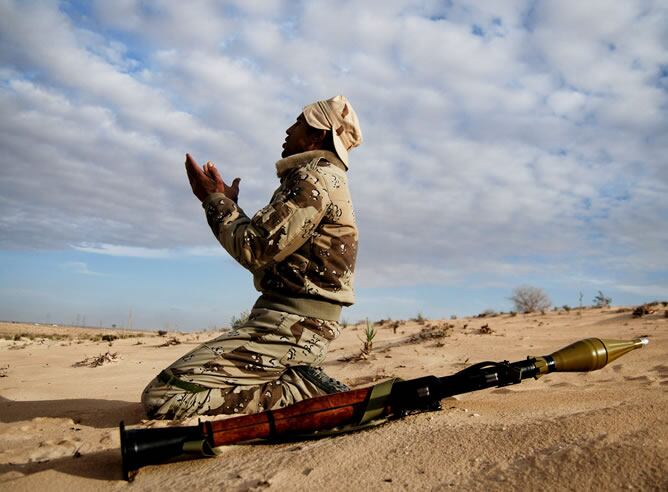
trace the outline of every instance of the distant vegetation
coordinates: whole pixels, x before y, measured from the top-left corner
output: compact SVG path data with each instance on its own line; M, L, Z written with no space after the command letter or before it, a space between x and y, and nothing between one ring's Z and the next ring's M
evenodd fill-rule
M542 289L530 286L522 286L514 289L513 294L510 298L514 305L515 311L523 313L528 313L547 310L552 304L546 292Z
M603 292L599 290L597 295L593 300L593 306L597 308L602 308L611 306L612 300L610 297L606 297L603 293Z
M250 313L248 310L241 312L238 317L234 316L232 316L231 321L231 327L234 329L238 328L242 326L248 321Z

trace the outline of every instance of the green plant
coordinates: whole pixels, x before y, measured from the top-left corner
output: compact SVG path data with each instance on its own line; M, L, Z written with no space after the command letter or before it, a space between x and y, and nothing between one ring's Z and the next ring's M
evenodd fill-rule
M362 356L368 356L372 350L373 346L373 341L376 335L376 330L370 323L367 318L366 323L366 327L364 333L365 339L359 338L362 342L362 347L361 352Z
M414 321L421 325L425 323L426 321L426 320L420 311L414 319Z

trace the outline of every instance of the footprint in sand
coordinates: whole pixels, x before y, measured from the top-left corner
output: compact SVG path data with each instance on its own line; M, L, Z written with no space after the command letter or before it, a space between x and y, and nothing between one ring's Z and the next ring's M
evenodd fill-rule
M73 456L82 443L66 439L57 442L53 440L49 440L40 442L37 448L28 454L27 458L28 458L27 462L44 462L68 456Z
M491 393L498 394L507 394L516 392L516 391L510 388L501 388L493 390L492 389Z
M657 373L658 377L661 379L668 379L668 365L658 365L653 368L652 367L652 371Z
M107 431L100 437L99 443L103 445L120 445L120 438L115 431Z
M623 368L623 364L617 364L613 366L612 365L612 369L616 372L620 372Z
M643 375L641 376L626 376L623 378L627 381L635 381L640 383L651 384L657 381L656 380L655 378L646 376L647 375Z
M554 383L549 385L553 388L560 388L573 387L574 385L574 384L566 382L560 382L558 383Z

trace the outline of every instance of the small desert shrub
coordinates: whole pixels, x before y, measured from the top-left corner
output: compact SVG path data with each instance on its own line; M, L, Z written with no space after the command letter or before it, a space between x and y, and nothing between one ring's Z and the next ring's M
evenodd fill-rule
M656 304L654 304L649 303L637 307L633 310L632 315L634 317L643 317L641 316L652 314L656 312Z
M571 307L567 305L563 305L562 308L564 311L569 312L570 312L571 308Z
M478 332L480 333L478 334L490 334L494 333L492 329L489 326L489 324L484 324L486 325L481 326Z
M393 330L393 334L396 334L397 332L398 327L401 325L401 321L397 321L399 320L395 321L394 321L388 324L388 327L392 329Z
M479 318L492 317L497 315L497 313L495 310L491 309L487 309L476 316Z
M450 316L451 321L452 320L456 320L457 319L457 315L454 315L454 314Z
M176 337L172 337L168 339L162 344L157 346L158 347L166 347L181 344L180 339L179 341Z
M441 323L443 324L428 325L424 328L418 333L412 336L410 339L411 342L420 342L425 340L436 339L442 338L450 336L454 325L446 323Z
M241 312L238 317L234 316L231 319L231 326L233 329L238 328L242 326L248 321L250 313L248 310Z
M420 311L415 318L412 320L422 325L426 322L426 320Z
M161 336L166 336L168 332L165 330L158 330L158 335Z
M612 301L611 297L606 297L603 293L603 292L599 290L597 295L593 300L593 307L598 308L602 308L609 307Z
M527 313L548 309L551 305L551 302L546 292L542 289L530 286L522 286L514 289L513 294L510 299L514 304L516 311Z

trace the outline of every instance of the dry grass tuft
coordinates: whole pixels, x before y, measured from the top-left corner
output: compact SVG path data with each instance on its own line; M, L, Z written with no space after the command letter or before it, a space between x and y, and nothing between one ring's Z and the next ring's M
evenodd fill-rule
M98 367L110 363L118 361L120 358L117 352L111 353L106 351L106 353L97 355L97 356L88 357L80 361L73 364L72 367Z
M479 334L492 334L495 332L490 328L489 324L485 324L480 327L478 331Z
M450 336L454 327L454 325L453 325L446 322L442 323L428 324L416 334L412 335L408 341L412 343L417 343L427 340L439 339Z
M634 317L640 317L656 313L658 310L659 302L653 302L644 304L637 307L633 310L632 315Z
M181 341L179 340L175 337L171 337L162 344L161 344L156 347L167 347L176 345L181 344Z

